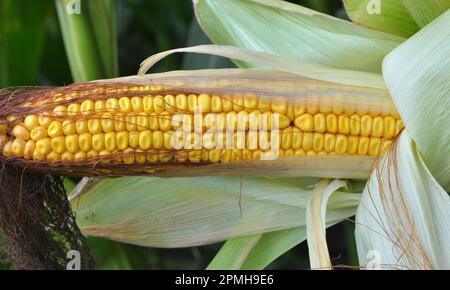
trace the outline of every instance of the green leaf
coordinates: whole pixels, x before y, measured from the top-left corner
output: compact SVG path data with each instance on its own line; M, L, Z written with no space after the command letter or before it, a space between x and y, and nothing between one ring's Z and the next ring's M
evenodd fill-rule
M83 233L145 246L164 247L182 247L206 244L242 236L254 235L266 232L301 226L305 225L306 204L311 191L305 188L317 179L284 178L280 179L248 178L241 179L237 177L210 177L175 178L167 179L152 177L137 177L102 180L91 186L85 187L82 193L76 195L71 202L77 218L77 222ZM327 217L327 222L334 222L353 215L357 203L349 204L347 194L341 195L336 193L337 198L333 209Z
M407 9L420 27L424 27L442 14L450 8L450 1L446 0L430 0L426 1L420 0L402 0Z
M404 40L404 38L364 28L343 20L283 1L271 0L194 0L197 18L201 26L215 44L231 45L290 58L294 58L311 61L343 69L379 72L381 68L381 62L384 56ZM239 62L239 66L252 67L251 65Z
M387 56L383 65L383 74L387 86L402 118L409 135L416 143L426 164L436 179L446 190L450 190L450 148L449 144L450 134L450 82L450 59L449 55L450 39L450 10L449 10Z
M106 77L110 78L118 75L118 58L116 17L115 0L97 0L95 1L87 1L89 8L91 24L93 28L104 71Z
M117 61L117 50L115 42L114 30L113 15L107 15L113 11L112 5L108 5L109 0L89 1L90 2L99 2L95 4L84 5L88 2L65 0L55 0L58 14L67 54L73 78L75 82L80 82L110 77L114 77L117 69L116 65Z
M37 85L38 74L38 70L43 50L45 31L45 24L50 12L52 1L42 1L26 0L22 1L4 0L0 2L0 87L13 86Z
M377 165L363 193L356 217L356 228L355 232L360 265L371 268L432 269L450 269L450 248L448 244L450 237L450 198L448 194L437 182L424 163L414 143L408 136L407 131L402 133L394 147Z
M261 233L256 235L239 237L229 240L224 244L218 253L207 267L207 270L235 270L240 269L242 265L254 246L257 244L262 235Z
M378 2L371 0L343 0L344 2L346 11L350 18L355 24L376 30L393 34L404 37L409 37L415 33L420 29L413 19L404 5L402 0L378 1Z

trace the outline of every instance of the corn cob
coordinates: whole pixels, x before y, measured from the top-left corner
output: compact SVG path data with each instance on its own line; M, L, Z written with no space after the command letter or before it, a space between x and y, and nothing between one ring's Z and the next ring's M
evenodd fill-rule
M124 78L72 85L67 87L16 91L3 93L9 97L0 98L0 148L3 158L35 169L70 175L207 174L214 170L219 174L240 174L244 172L257 175L294 175L302 171L304 175L365 178L374 159L387 149L404 126L386 91L326 83L284 74L269 77L264 71L223 70L217 75L207 71L192 73L172 73L150 76ZM337 167L347 167L346 176L338 176ZM328 160L323 166L317 165L317 160ZM348 159L338 158L343 155Z

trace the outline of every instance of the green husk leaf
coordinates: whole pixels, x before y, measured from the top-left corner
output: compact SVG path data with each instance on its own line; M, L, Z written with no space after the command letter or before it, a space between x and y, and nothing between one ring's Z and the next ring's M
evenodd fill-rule
M251 251L253 247L257 244L262 235L261 233L256 235L240 237L229 240L225 243L208 266L206 270L236 270L240 268Z
M356 24L372 29L389 33L408 38L420 29L411 16L401 0L380 1L376 2L372 0L343 0L347 13L352 21Z
M450 1L446 0L430 0L426 1L420 0L402 0L407 9L410 13L416 22L420 27L424 27L442 14L450 8Z
M380 71L382 58L405 39L386 33L371 30L325 14L287 2L275 0L194 0L197 18L201 26L214 43L222 45L231 45L285 57L311 61L343 69L376 72ZM241 67L255 67L254 64L238 62Z
M381 75L376 73L356 71L340 69L311 61L296 58L284 57L278 55L254 51L242 48L230 46L208 45L201 45L192 47L182 48L165 51L151 56L142 62L138 74L143 75L157 62L173 53L186 52L207 54L225 57L236 60L242 60L254 64L259 67L269 68L274 70L286 72L310 78L342 84L381 89L386 89Z
M421 269L450 269L450 248L448 244L450 237L450 198L445 190L439 184L430 172L421 157L414 143L408 136L408 131L404 131L400 136L396 144L389 153L380 161L373 173L362 195L361 201L356 216L356 227L355 231L360 265L370 268Z
M326 238L326 214L328 201L331 195L341 188L346 188L347 186L345 181L339 180L335 180L331 182L327 179L324 179L316 186L309 200L306 213L307 231L307 237L311 269L331 269L332 265L328 250Z
M118 178L106 181L102 180L90 185L84 185L84 189L73 197L71 203L76 214L78 224L83 233L140 245L158 247L176 247L200 245L221 241L246 235L252 235L305 225L306 203L312 191L305 189L317 179L282 178L280 179L248 178L241 179L237 177L200 177L163 179L154 177L133 177L129 178ZM355 206L349 207L345 193L327 217L327 222L335 222L354 214Z
M450 136L450 114L450 59L449 55L450 39L450 11L449 10L387 56L383 64L383 76L404 123L409 135L416 143L426 164L436 179L446 190L450 190L450 148L449 144Z

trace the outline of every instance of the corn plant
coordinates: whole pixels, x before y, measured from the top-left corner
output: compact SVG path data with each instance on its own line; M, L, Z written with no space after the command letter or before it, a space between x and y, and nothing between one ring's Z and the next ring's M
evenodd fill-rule
M215 44L175 49L155 54L143 61L137 75L117 78L116 49L104 53L105 42L114 47L112 5L107 1L99 1L89 11L103 11L104 19L90 31L85 21L101 21L91 15L75 18L64 11L68 1L57 0L57 6L76 83L63 87L3 90L0 102L0 145L5 163L28 170L64 176L84 177L69 197L79 227L84 234L150 247L186 247L226 241L207 269L263 269L288 250L307 239L311 269L332 269L326 238L326 228L356 215L356 241L360 268L449 269L450 253L446 244L450 237L449 169L448 122L450 69L448 60L450 12L448 2L435 0L430 6L417 1L394 1L380 8L375 1L343 1L353 23L283 1L269 0L194 0L193 5L199 25ZM145 74L161 59L178 52L203 53L232 59L241 68L167 72L156 74ZM86 62L96 61L98 65L88 70L78 56L81 51L87 51Z

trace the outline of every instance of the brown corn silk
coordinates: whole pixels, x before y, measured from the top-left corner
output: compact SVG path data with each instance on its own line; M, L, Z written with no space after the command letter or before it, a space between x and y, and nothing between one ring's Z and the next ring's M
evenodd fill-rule
M36 171L68 176L115 176L138 175L178 176L201 175L306 176L344 178L367 178L375 158L384 152L403 127L397 112L386 90L344 85L314 80L285 73L259 70L224 69L216 70L184 71L110 79L53 88L23 88L3 90L0 97L0 121L4 129L1 158L10 163ZM173 115L188 116L189 122L193 122L184 138L202 142L199 147L187 146L176 148L172 144L177 130L185 124ZM267 131L267 140L280 147L275 158L261 161L261 154L266 153L269 147L262 148L262 137L254 132L264 127ZM222 143L225 148L207 147L208 140L222 140L218 132L231 128L233 147L226 147L226 140ZM22 149L26 142L36 142L48 138L41 147L42 156L30 153L26 156ZM273 128L262 121L275 115L279 118L279 128ZM48 148L48 142L57 143L53 138L59 138L64 148L59 151L57 144ZM31 132L37 126L44 128L44 136ZM228 122L229 114L237 118ZM214 126L216 133L207 133ZM18 136L24 140L13 143ZM93 150L94 143L98 145L98 151ZM214 122L207 123L212 115ZM146 143L146 136L153 140ZM104 148L108 143L110 151ZM209 134L210 139L204 139Z

